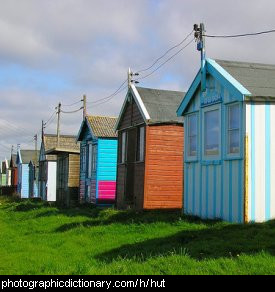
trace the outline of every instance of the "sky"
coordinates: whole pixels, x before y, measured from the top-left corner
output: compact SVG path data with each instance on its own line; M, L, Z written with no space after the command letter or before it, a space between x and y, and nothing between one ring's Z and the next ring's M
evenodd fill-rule
M10 150L12 145L16 148L19 143L22 149L34 149L33 135L41 133L41 120L47 121L53 115L57 104L61 102L63 111L73 111L81 108L81 103L70 106L64 106L80 101L86 93L88 104L88 114L117 116L119 112L126 94L126 89L105 104L96 105L91 102L111 95L127 77L127 72L129 67L135 72L150 65L169 48L183 40L192 30L194 24L204 22L207 34L236 34L275 29L275 2L271 0L225 0L100 0L0 0L0 160L10 157ZM275 64L275 34L237 39L206 39L206 52L208 58ZM200 55L194 42L159 70L140 82L139 86L172 90L187 91L200 66ZM77 135L82 121L82 112L71 114L61 114L61 134ZM56 118L47 125L46 133L56 133Z

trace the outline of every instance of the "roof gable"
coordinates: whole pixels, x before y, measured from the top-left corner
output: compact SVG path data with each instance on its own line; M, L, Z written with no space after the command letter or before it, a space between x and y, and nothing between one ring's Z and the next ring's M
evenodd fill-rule
M176 116L176 111L181 101L184 96L183 92L172 91L147 88L136 87L132 84L128 91L117 122L116 127L116 131L119 127L120 123L122 119L127 106L129 96L131 93L133 97L146 124L169 123L182 123L181 119Z
M87 116L83 122L82 123L77 137L77 141L82 141L85 131L87 131L88 130L94 139L99 138L117 138L117 134L115 130L115 125L117 121L117 117L97 116Z
M31 150L23 150L19 149L18 151L17 158L17 164L30 164L28 163L32 160L38 159L39 151Z
M237 80L233 77L223 68L215 61L211 59L206 59L206 72L211 75L215 78L224 86L234 93L239 100L243 100L245 96L251 96L251 93ZM188 91L181 103L177 111L177 116L182 116L186 110L191 100L193 99L194 95L201 83L201 70L199 70Z

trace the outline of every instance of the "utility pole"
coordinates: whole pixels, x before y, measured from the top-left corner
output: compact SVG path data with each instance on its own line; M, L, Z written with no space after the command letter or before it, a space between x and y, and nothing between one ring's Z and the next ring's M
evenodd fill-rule
M129 66L127 77L128 75L128 88L130 88L132 83L132 78L133 74Z
M60 133L60 121L61 107L61 103L59 102L57 110L58 119L57 122L57 147L59 147Z
M201 88L202 92L205 92L206 90L206 59L205 40L205 27L203 23L199 24L201 25L195 24L194 27L194 32L195 30L194 36L197 42L197 50L201 52Z
M37 144L38 136L36 133L34 137L35 145L35 158L34 162L35 168L37 165L38 160L37 153Z
M42 121L42 129L41 134L42 132L41 136L42 134L42 141L44 137L44 133L45 125L43 119Z
M132 83L138 84L139 82L135 80L133 80L133 76L139 76L139 73L133 73L129 67L127 76L128 80L128 88L130 88Z
M87 98L86 95L83 95L83 100L82 98L83 104L83 119L84 121L87 115L87 104L86 106L87 102Z

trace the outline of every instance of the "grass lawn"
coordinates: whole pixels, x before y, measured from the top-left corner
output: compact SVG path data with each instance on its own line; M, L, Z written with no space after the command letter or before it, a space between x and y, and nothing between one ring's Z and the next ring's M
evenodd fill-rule
M89 207L70 209L59 209L39 202L25 201L16 201L0 196L0 274L94 274L98 275L107 274L232 274L275 274L275 221L264 224L236 225L220 222L206 221L182 216L179 212L152 212L136 213L127 211L123 212L110 209L96 209Z

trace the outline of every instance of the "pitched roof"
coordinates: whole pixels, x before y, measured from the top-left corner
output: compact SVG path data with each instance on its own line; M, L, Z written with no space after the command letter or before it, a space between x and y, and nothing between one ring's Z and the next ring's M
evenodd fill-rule
M24 164L29 164L29 162L34 160L37 159L38 159L39 155L39 151L31 150L20 150L21 157L23 165Z
M90 127L94 136L104 138L116 138L117 134L115 130L115 125L117 121L117 117L97 116L87 116L86 119L89 124Z
M147 122L148 124L165 123L183 123L182 118L177 117L176 111L181 102L185 95L185 92L165 90L146 88L136 87L142 101L148 113L150 118Z
M12 154L11 156L10 165L9 163L10 167L17 167L17 160L16 162L17 155L16 154Z
M242 84L245 88L251 92L252 96L257 97L275 97L275 65L262 64L254 63L241 62L220 60L214 60L233 77Z
M55 134L55 138L54 140L56 143L48 144L47 147L53 146L52 147L51 149L47 148L46 153L47 154L52 154L56 155L59 152L78 153L80 153L80 144L76 142L76 136L64 135L60 135L59 144L58 146L57 144L57 137Z

